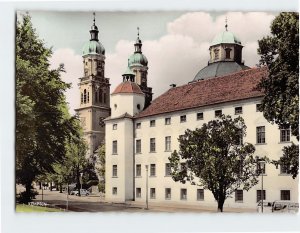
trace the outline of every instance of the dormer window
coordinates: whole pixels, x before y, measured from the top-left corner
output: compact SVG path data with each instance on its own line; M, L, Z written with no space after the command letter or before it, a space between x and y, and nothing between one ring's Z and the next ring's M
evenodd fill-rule
M226 59L230 59L231 58L230 55L231 49L230 48L226 48L225 51L226 55Z

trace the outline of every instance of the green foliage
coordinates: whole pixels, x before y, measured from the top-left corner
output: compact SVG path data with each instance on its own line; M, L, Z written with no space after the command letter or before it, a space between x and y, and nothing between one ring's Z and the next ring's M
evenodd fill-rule
M237 189L248 190L258 182L257 179L255 158L253 156L255 149L253 145L249 143L240 143L240 135L246 136L246 126L243 119L240 117L233 119L229 116L222 115L219 119L211 121L201 127L194 130L186 130L184 135L179 137L179 152L174 151L169 159L172 170L172 177L175 181L179 181L183 183L189 182L194 185L198 185L211 191L216 201L218 201L218 209L223 212L223 205L226 199Z
M99 174L99 175L103 180L105 177L105 144L102 145L101 144L98 150L97 158L97 162L99 166L97 170Z
M281 13L275 18L271 25L271 36L265 37L261 40L258 41L259 45L258 53L261 57L260 62L261 65L266 65L269 70L269 76L263 79L259 85L259 88L264 91L265 96L262 102L261 109L264 113L264 117L269 121L277 124L281 128L291 127L291 133L299 139L299 14L295 12L290 12L288 13ZM295 179L298 173L295 169L298 168L299 153L293 153L295 152L294 146L290 146L294 148L285 147L283 157L280 161L280 163L286 162L290 165L289 158L292 162L296 162L292 166L294 169L291 171Z
M66 116L66 103L64 93L70 86L61 80L60 75L64 71L62 65L58 69L50 70L49 59L52 53L50 49L46 48L43 41L39 39L32 25L30 15L24 15L21 21L17 20L16 35L16 182L25 185L27 196L30 197L31 183L37 176L49 172L53 172L53 164L58 163L62 160L66 152L65 141L74 130L72 127L73 118Z

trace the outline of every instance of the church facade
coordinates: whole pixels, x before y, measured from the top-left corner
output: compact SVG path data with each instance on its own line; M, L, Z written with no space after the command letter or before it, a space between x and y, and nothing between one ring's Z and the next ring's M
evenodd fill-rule
M178 87L174 86L152 101L152 88L147 86L148 72L148 60L142 52L142 42L138 35L134 46L135 50L128 60L128 67L120 79L120 83L109 96L109 81L104 76L104 47L98 46L98 33L94 24L91 30L91 39L85 47L83 54L83 59L86 75L80 79L80 90L83 95L80 107L77 111L81 117L82 125L84 117L87 123L85 134L90 144L90 151L95 150L96 146L105 136L106 156L106 188L105 199L110 202L121 202L132 201L144 203L149 196L149 204L166 205L192 205L217 206L211 192L199 186L174 182L170 174L170 164L168 158L174 150L179 150L178 137L184 134L185 130L198 128L222 114L243 117L247 128L247 135L243 138L244 142L252 143L256 148L255 155L259 157L266 157L276 160L282 156L282 148L296 141L289 129L278 129L278 125L272 125L263 117L263 113L258 110L263 94L255 89L260 80L269 74L266 68L251 68L245 65L242 59L243 44L234 34L228 31L226 25L225 30L215 37L209 49L210 59L207 66L200 70L192 80L186 84ZM262 195L267 200L298 200L298 178L293 180L283 167L277 167L267 163L264 168L264 190L261 192L261 177L259 183L248 191L238 190L231 197L225 201L224 207L255 208ZM100 118L104 121L105 125L98 122ZM105 96L99 97L100 90ZM85 96L85 89L89 94Z

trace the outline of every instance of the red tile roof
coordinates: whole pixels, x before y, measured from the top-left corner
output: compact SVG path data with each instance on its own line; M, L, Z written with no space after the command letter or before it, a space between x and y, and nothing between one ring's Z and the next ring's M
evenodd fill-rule
M266 77L268 75L268 71L266 67L254 68L237 72L229 75L205 80L201 80L177 87L169 89L169 90L154 100L148 108L147 108L134 117L139 118L154 115L177 111L226 102L264 96L263 93L257 90L256 87L262 77Z
M130 93L143 94L143 93L140 88L136 83L129 81L125 81L118 85L112 94L125 93Z

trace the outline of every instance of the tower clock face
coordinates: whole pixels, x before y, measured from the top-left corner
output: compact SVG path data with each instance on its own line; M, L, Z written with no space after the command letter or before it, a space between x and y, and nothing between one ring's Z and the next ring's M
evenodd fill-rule
M105 126L104 119L103 117L99 117L99 123L100 127L104 127Z

